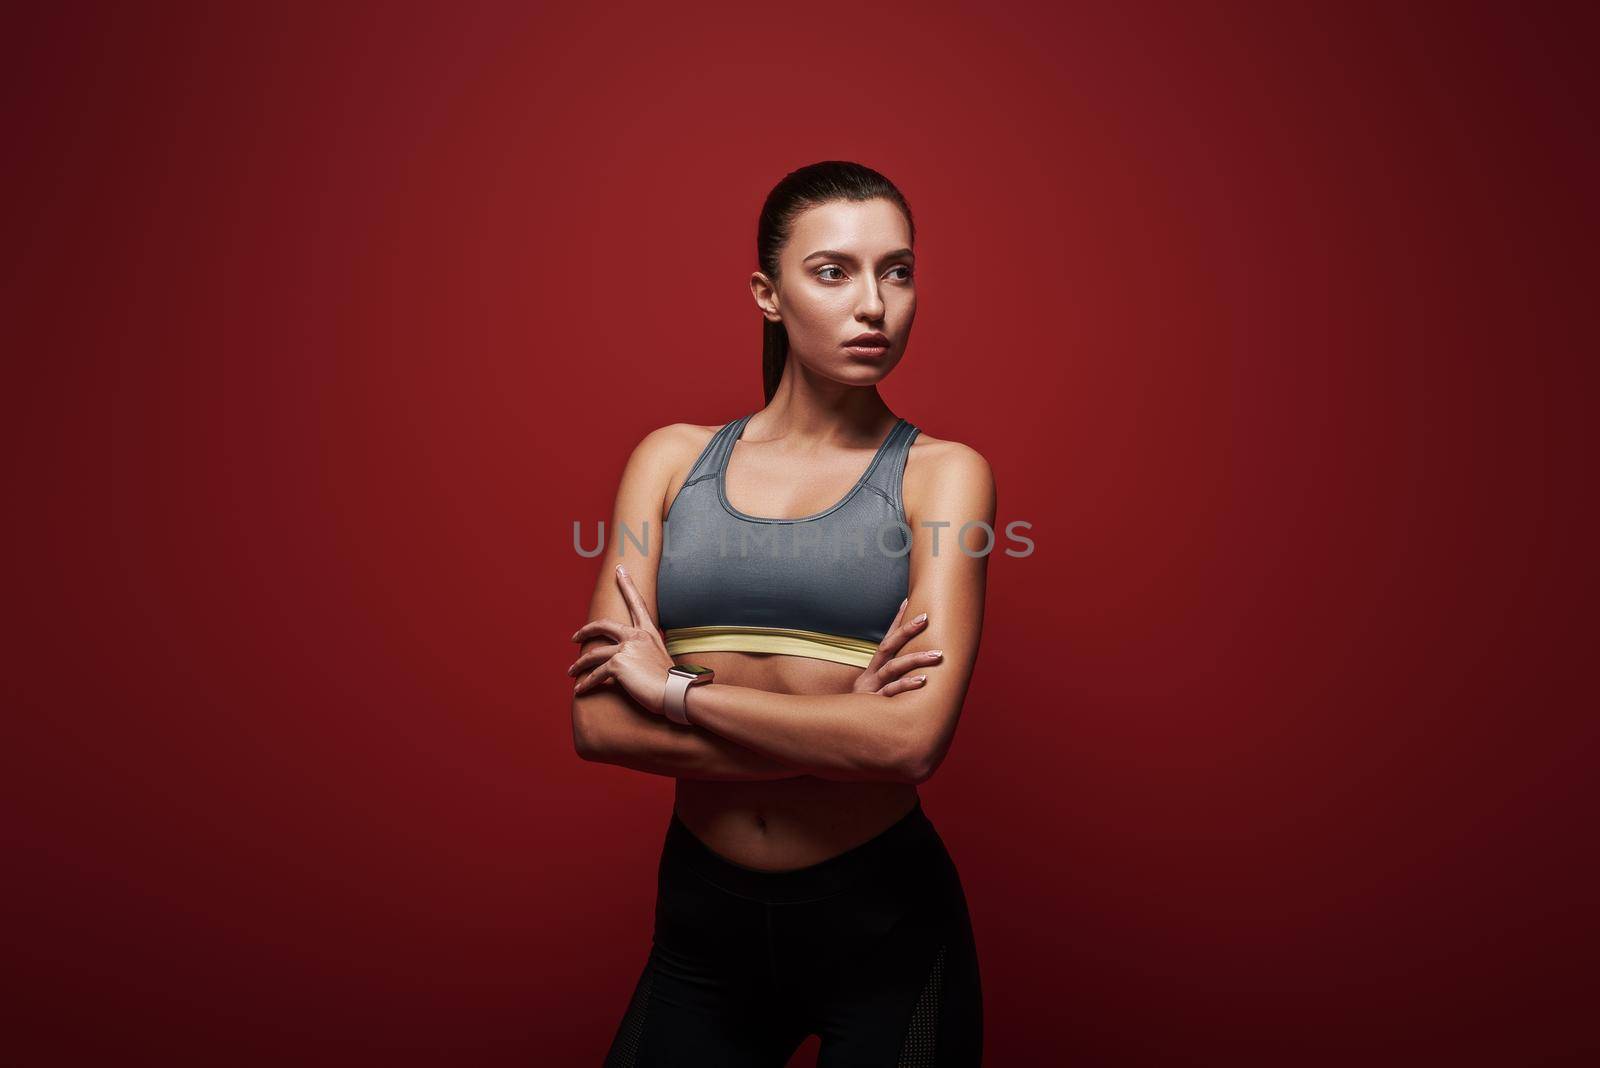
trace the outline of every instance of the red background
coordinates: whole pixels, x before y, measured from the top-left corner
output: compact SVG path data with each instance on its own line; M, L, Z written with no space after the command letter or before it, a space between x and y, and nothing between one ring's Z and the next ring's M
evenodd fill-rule
M1593 1055L1595 715L1589 414L1597 161L1591 25L1558 16L1334 4L1035 11L996 5L678 7L80 6L12 12L5 37L6 652L7 1045L35 1065L141 1052L177 1063L599 1064L644 958L672 782L576 759L564 669L599 564L574 555L571 523L605 520L626 453L656 425L721 422L760 407L759 324L746 287L760 200L786 170L824 158L859 159L900 183L918 215L920 315L909 354L883 388L895 411L986 454L998 476L1000 522L1032 522L1033 557L995 556L981 657L954 750L923 796L964 877L982 958L989 1064L1550 1064Z

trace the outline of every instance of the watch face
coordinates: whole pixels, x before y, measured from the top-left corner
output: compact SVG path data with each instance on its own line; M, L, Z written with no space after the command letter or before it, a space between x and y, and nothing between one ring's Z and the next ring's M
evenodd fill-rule
M671 670L675 673L693 678L713 674L713 669L704 666L692 664L680 664L674 666Z

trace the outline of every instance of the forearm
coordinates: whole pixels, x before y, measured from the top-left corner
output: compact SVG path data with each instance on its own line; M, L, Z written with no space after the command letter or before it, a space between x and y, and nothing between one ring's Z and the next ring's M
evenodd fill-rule
M584 759L675 778L718 780L772 780L799 777L806 772L701 728L675 724L642 708L623 691L606 688L573 699L574 742Z
M921 751L910 702L877 694L859 693L813 695L777 693L749 687L715 683L691 688L686 701L690 722L726 740L815 777L848 781L918 782Z

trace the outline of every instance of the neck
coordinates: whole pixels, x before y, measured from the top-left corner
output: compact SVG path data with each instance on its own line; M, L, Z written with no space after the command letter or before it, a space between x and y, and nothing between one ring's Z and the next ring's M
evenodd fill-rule
M862 387L841 385L806 373L791 356L772 400L752 420L763 439L782 437L802 442L855 444L880 441L895 417L878 392L876 385Z

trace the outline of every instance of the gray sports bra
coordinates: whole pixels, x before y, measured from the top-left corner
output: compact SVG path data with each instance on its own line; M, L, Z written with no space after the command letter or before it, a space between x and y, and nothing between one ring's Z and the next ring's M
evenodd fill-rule
M859 480L841 500L821 512L792 519L763 518L740 512L727 500L725 474L731 453L752 413L721 427L701 453L667 511L657 582L657 609L668 653L675 655L714 650L800 655L861 667L867 665L908 593L911 535L900 493L907 454L919 428L902 418L892 428Z

